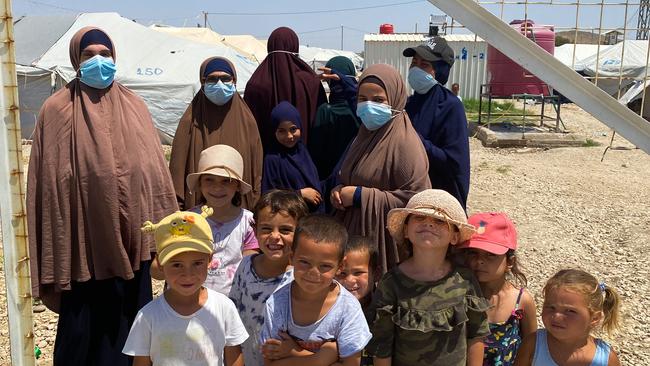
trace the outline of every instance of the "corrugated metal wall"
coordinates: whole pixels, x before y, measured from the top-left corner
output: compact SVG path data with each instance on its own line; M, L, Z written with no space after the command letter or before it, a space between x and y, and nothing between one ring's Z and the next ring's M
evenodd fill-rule
M479 99L480 85L487 82L486 58L487 54L487 43L479 38L475 39L474 35L448 35L444 36L454 51L456 60L452 68L449 80L445 87L451 88L452 83L458 82L460 86L460 94L462 98ZM364 36L364 58L366 66L378 63L387 63L397 68L406 80L411 59L403 56L402 52L405 48L412 47L422 44L427 38L424 34L396 34L390 35L372 34Z

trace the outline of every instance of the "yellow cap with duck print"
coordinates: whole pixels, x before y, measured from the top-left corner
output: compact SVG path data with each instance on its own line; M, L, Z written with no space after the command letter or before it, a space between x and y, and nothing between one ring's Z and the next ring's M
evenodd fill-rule
M169 259L181 253L193 251L209 254L213 254L213 235L209 224L206 218L213 214L213 209L206 206L202 206L200 214L188 211L178 211L165 217L159 223L154 224L150 221L145 222L141 228L143 232L154 232L159 265L163 266Z

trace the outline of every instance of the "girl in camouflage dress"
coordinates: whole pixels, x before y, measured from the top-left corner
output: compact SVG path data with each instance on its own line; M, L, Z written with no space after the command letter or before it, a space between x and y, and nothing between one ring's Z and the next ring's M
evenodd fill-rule
M442 190L428 189L411 197L406 207L391 210L388 215L388 229L395 242L406 248L410 256L383 276L373 297L373 304L376 314L371 328L373 337L366 348L374 357L374 365L412 366L437 365L452 366L481 365L483 358L483 338L490 333L486 314L489 304L482 296L479 285L470 269L455 266L448 258L448 247L469 239L475 228L467 223L465 212L458 201L448 193Z

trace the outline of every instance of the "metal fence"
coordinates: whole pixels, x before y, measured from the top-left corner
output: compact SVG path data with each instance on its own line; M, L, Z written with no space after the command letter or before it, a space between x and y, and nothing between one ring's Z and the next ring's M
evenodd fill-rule
M443 36L455 53L455 61L446 86L450 88L453 83L457 83L461 86L459 95L463 98L469 98L478 99L480 92L480 85L486 83L486 61L487 43L478 36L467 34L452 34ZM397 68L406 80L411 59L403 56L402 51L407 48L416 46L423 43L429 37L424 34L367 34L364 38L364 62L366 66L378 63L387 63Z
M538 24L553 24L556 34L556 46L563 45L564 63L616 99L650 121L650 108L647 99L650 95L650 85L648 67L650 56L649 40L650 0L474 0L478 4L507 23L515 19L533 20ZM448 17L444 36L457 55L447 87L458 81L461 86L460 95L464 98L479 98L480 86L488 81L486 66L487 54L487 43L469 32L452 17ZM364 37L366 65L382 62L392 64L406 77L410 60L400 55L403 49L420 44L428 37L424 34L369 34Z
M650 94L648 66L650 58L650 50L648 36L648 28L650 1L609 0L474 0L506 23L514 19L531 19L544 24L553 24L556 32L556 45L564 43L572 57L567 65L613 97L647 119L650 119L650 109L647 98ZM590 55L586 55L580 50L585 49L584 44L592 44ZM452 19L450 26L451 30L464 28Z

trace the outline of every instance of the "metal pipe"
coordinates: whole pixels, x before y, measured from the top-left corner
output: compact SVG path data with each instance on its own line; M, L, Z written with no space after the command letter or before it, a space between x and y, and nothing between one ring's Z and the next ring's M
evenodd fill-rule
M599 73L600 59L600 48L602 40L602 24L603 20L604 4L604 0L601 0L600 17L598 30L599 30L598 42L597 46L596 59L595 82L595 85L598 86ZM620 61L623 62L623 60Z
M627 22L628 8L626 5L625 10L623 29L623 34L624 36L622 48L621 63L619 69L618 91L617 98L615 99L620 99L621 97L621 90L623 70L625 51L625 47L626 43L625 40L625 36L627 32Z
M641 93L642 93L641 102L641 106L639 114L642 118L644 116L644 112L646 99L646 91L648 79L648 64L650 61L650 39L649 37L648 42L646 57L646 66L643 79L643 87Z
M573 49L572 60L571 68L574 69L575 65L576 50L578 37L579 16L580 2L579 0L578 1L576 5L575 30L573 45Z
M34 349L30 268L26 224L24 180L16 69L15 64L15 50L13 32L13 22L10 0L1 0L1 16L0 38L3 50L0 54L1 69L0 80L2 86L0 100L2 112L0 123L0 203L4 256L5 281L7 290L7 304L12 364L30 366L35 364Z

